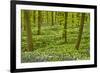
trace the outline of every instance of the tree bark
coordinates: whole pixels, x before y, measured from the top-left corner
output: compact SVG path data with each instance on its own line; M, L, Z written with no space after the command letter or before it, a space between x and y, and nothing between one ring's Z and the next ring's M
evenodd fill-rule
M28 51L32 51L33 47L32 36L31 25L30 16L30 12L28 11L24 11L24 18L26 19L24 19L26 22L26 27L27 39L27 49Z
M40 35L41 33L41 11L38 11L38 29L37 34Z
M35 25L35 11L33 11L33 22Z
M77 42L75 46L76 49L79 49L80 44L82 36L84 24L85 13L80 14L82 15L81 18L80 26L79 31L78 37L77 38Z
M52 21L51 19L52 25L54 25L53 18L53 12L51 12L51 17Z

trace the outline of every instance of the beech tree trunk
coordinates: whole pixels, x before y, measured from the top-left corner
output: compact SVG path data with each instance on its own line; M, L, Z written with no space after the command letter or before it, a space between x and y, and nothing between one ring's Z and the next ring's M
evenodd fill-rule
M26 21L25 25L26 23L26 27L27 39L27 49L28 51L32 51L33 47L32 36L31 25L30 16L30 12L28 11L24 11L24 20Z
M41 33L41 23L42 25L41 20L41 11L38 11L38 29L37 34L40 35Z
M81 20L80 24L79 33L77 39L77 41L75 47L77 49L79 49L80 44L82 36L83 30L84 25L85 13L82 13L81 16Z

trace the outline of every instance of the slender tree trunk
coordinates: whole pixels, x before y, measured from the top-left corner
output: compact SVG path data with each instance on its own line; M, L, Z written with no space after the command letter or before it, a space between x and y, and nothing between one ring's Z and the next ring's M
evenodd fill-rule
M37 34L40 35L41 33L41 11L38 11L38 29Z
M49 24L49 12L47 10L47 24Z
M26 22L26 27L27 39L27 47L28 51L32 51L33 46L32 37L31 25L30 16L30 12L28 11L24 11L24 19Z
M35 11L33 11L33 22L35 25Z
M57 24L57 12L55 12L55 24Z
M47 10L47 24L49 24L49 12Z
M67 23L68 13L66 11L65 15L65 19L64 30L64 37L66 43L67 41Z
M48 23L48 10L46 13L47 25Z
M56 23L55 20L56 16L55 18L55 12L53 12L53 23L55 24Z
M24 19L23 9L21 12L21 28L24 32L24 22L23 17Z
M53 20L53 12L51 12L51 17L52 21L51 19L52 25L54 25Z
M25 31L26 29L25 20L23 19L24 17L24 11L22 9L21 14L21 22L22 30Z
M79 49L80 44L82 36L84 24L85 13L82 13L80 26L79 31L79 32L76 45L75 46L76 49Z
M77 13L77 20L78 18L77 26L79 26L80 22L80 13Z

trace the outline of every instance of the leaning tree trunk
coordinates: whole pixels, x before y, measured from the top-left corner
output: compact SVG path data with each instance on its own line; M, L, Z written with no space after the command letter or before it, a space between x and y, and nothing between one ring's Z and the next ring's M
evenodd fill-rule
M81 18L80 28L79 29L79 33L77 38L77 42L75 46L76 49L79 49L80 44L82 36L84 24L85 13L82 13Z
M30 12L28 11L24 11L24 20L26 21L25 25L26 23L26 27L27 39L27 49L28 51L32 51L33 46L32 37L31 25L30 16Z

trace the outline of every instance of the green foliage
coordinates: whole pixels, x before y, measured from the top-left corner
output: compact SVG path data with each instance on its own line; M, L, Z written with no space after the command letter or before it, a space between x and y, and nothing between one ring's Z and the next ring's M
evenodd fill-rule
M75 47L75 45L76 43L79 30L80 20L80 15L81 13L68 12L68 15L67 22L68 20L67 29L64 29L64 21L65 21L64 18L64 12L55 12L55 15L53 19L54 23L54 25L53 26L51 21L52 21L51 13L50 11L46 12L48 11L41 11L41 16L42 20L41 25L41 34L39 35L37 35L38 25L38 13L39 12L35 11L34 10L35 14L33 12L33 16L31 15L30 14L31 21L32 35L33 47L33 51L29 52L27 50L27 38L26 40L27 36L26 31L22 29L22 35L21 44L21 62L38 62L55 61L62 61L79 60L86 60L90 59L90 49L89 51L90 45L90 26L89 21L90 23L89 17L89 13L86 13L86 17L87 19L83 22L85 22L83 32L81 41L80 46L78 51ZM63 35L62 37L63 33L64 30L67 30L67 41L69 41L65 43L64 40ZM23 14L22 17L22 22L24 22L23 17ZM34 17L33 17L34 15L36 19L34 21ZM22 28L23 28L24 23L22 24Z

